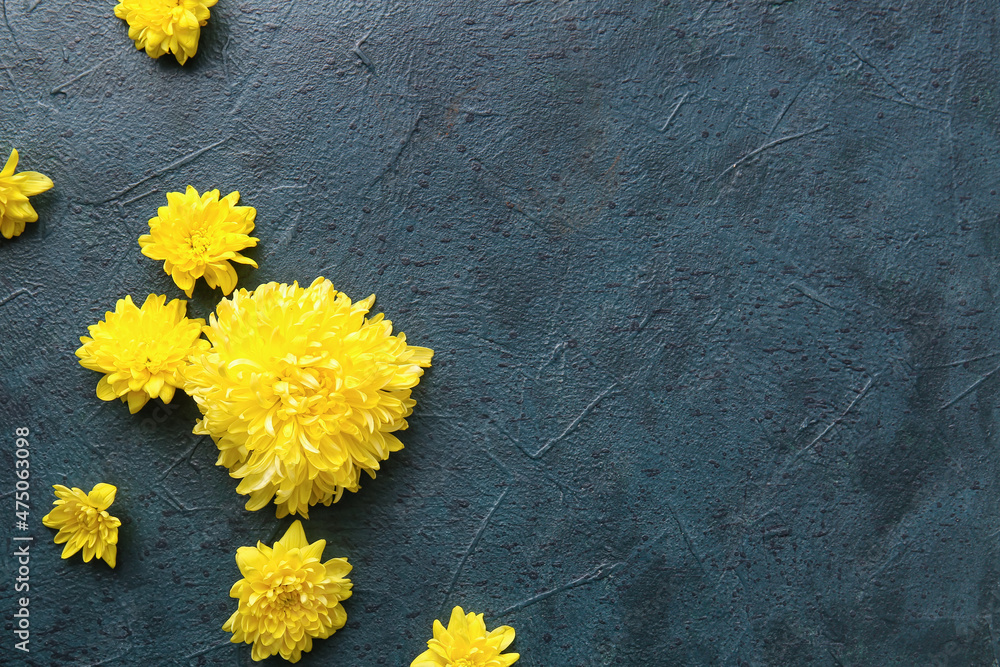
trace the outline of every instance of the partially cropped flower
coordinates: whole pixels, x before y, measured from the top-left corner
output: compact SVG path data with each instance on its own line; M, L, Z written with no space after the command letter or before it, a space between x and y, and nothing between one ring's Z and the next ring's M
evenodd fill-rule
M223 630L233 633L232 643L252 643L252 659L259 661L276 654L294 663L299 661L302 653L311 651L313 639L325 639L344 626L348 616L341 602L351 596L352 583L345 577L352 569L346 558L335 558L322 563L321 559L326 543L324 539L309 544L300 521L295 521L282 538L270 548L259 542L256 547L242 547L237 550L236 561L243 577L233 585L229 596L239 599L238 608L223 626Z
M461 607L456 606L452 612L447 629L436 619L433 625L433 638L427 642L429 648L412 662L410 667L509 667L521 657L516 653L501 654L515 639L515 630L508 626L501 626L487 632L483 618L483 614L465 613Z
M220 287L226 296L236 287L237 275L230 261L258 267L255 261L240 254L243 249L256 246L258 239L248 235L253 231L256 211L253 207L237 206L240 196L238 192L233 192L221 199L219 190L213 190L201 195L189 185L185 193L175 192L167 193L167 206L159 207L157 216L149 220L150 234L138 238L142 254L155 260L164 260L164 271L171 276L176 284L190 297L197 279L203 276L210 288Z
M115 568L120 520L110 515L107 510L114 501L117 488L112 484L98 483L89 494L76 487L71 489L61 485L54 485L55 495L54 508L42 520L44 526L59 530L54 539L55 544L65 544L62 554L62 559L68 559L82 549L84 562L88 562L93 558L103 559L110 567Z
M30 203L28 198L53 188L53 182L46 176L38 172L26 171L14 174L19 158L18 150L13 150L0 174L0 235L7 239L20 235L24 230L27 222L34 222L38 220L38 215Z
M170 402L177 388L184 388L183 369L190 355L208 348L209 342L200 337L205 320L185 318L186 301L176 299L165 304L166 296L150 294L140 310L129 296L118 300L114 312L106 312L104 320L88 328L91 337L81 337L82 346L75 351L83 367L105 374L97 384L97 396L104 401L119 399L127 402L131 413L137 413L149 399L159 397L165 404Z
M259 510L274 499L278 517L296 513L306 516L310 505L338 501L344 490L358 491L362 469L373 478L381 462L404 446L392 433L405 428L415 402L409 395L432 360L432 349L407 345L405 334L392 335L392 325L379 314L366 319L375 295L356 303L321 276L307 288L270 282L251 292L241 289L231 298L220 302L205 331L213 346L208 352L193 356L186 372L186 391L194 398L204 416L193 432L212 435L220 451L218 463L230 469L231 476L242 480L236 490L249 497L247 510Z
M129 26L129 38L133 40L137 49L145 49L148 55L155 59L167 53L173 53L181 65L196 54L201 28L206 25L210 15L209 8L216 4L218 0L121 0L114 10L117 17L126 20Z

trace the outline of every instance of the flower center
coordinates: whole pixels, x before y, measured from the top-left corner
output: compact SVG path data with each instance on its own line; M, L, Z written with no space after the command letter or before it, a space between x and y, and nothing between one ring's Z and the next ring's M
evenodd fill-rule
M285 591L277 596L274 601L274 605L277 610L283 610L293 606L298 606L300 599L300 595L298 591Z
M476 667L476 665L471 659L465 658L461 658L457 660L450 663L449 667Z
M95 531L100 528L101 520L101 513L95 508L91 506L81 506L77 516L77 521L88 531Z
M343 400L338 390L342 382L338 374L334 371L322 368L301 368L290 365L275 378L272 389L282 404L278 414L279 418L286 419L303 413L316 414L339 414L344 411Z
M199 229L191 233L190 239L190 245L193 257L201 259L205 257L208 253L211 246L211 239Z

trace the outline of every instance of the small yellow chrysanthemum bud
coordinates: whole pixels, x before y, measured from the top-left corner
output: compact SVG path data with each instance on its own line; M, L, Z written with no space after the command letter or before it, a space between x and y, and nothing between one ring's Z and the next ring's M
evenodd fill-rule
M59 530L54 539L56 544L66 543L61 557L66 560L82 549L84 562L88 562L93 558L103 559L110 567L115 568L120 520L110 515L107 510L113 502L117 491L116 486L105 483L98 483L89 494L76 487L71 489L61 485L54 485L56 500L53 508L42 520L44 526Z
M24 231L26 222L34 222L38 220L38 216L27 198L41 193L53 188L53 183L47 176L33 171L15 172L19 157L17 150L13 150L0 174L0 235L7 239L20 235Z

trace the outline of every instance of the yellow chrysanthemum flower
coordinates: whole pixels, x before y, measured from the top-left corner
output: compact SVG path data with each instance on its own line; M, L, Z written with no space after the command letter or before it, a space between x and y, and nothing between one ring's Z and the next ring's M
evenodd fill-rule
M38 220L38 215L30 203L28 198L53 188L53 182L46 176L38 172L26 171L14 174L19 158L18 150L13 150L0 174L0 235L7 239L20 235L24 230L27 222L34 222Z
M129 38L133 40L137 49L145 49L148 55L155 59L167 53L173 53L181 65L196 54L200 35L200 28L206 25L210 15L209 8L216 4L218 0L121 0L114 10L117 17L126 20L129 26Z
M205 331L213 346L208 352L191 356L191 364L185 371L187 392L195 399L203 415L193 432L212 436L220 450L218 464L229 468L231 476L242 480L236 491L249 497L247 510L259 510L274 498L278 517L298 513L306 517L310 505L339 501L344 490L358 491L362 469L373 478L380 462L404 446L392 433L405 428L416 401L409 397L432 358L432 349L407 345L405 334L392 335L392 325L380 314L366 318L375 296L354 303L321 276L307 288L270 282L251 292L241 288L232 298L220 302Z
M170 275L179 288L191 297L197 279L203 277L211 288L220 287L226 296L236 287L237 275L230 261L258 267L255 261L240 254L240 250L256 246L258 239L248 235L253 231L256 211L253 207L236 205L240 197L239 192L233 192L221 199L219 190L213 190L201 195L189 185L185 193L175 192L167 193L167 206L159 207L157 216L149 220L150 234L138 238L142 254L155 260L164 260L164 271Z
M117 488L112 484L98 483L89 494L76 487L71 489L61 485L54 485L56 500L53 508L42 520L44 526L59 530L54 539L55 544L66 543L61 557L66 560L82 549L84 562L88 562L95 557L103 560L113 569L116 565L118 531L121 521L108 513L108 509L114 501Z
M521 657L516 653L501 654L515 639L515 630L508 626L501 626L487 632L483 618L483 614L465 613L461 607L456 606L452 612L447 629L436 619L433 625L433 639L428 641L428 650L421 654L411 663L410 667L509 667Z
M82 345L76 352L83 367L105 374L98 383L96 393L101 400L111 401L117 398L127 402L131 413L137 413L149 399L159 397L165 404L170 402L177 388L184 388L183 369L190 355L208 348L209 342L200 337L205 320L185 318L186 301L176 299L165 304L166 296L149 294L140 310L128 296L117 301L115 312L106 312L104 320L88 328L91 337L80 337Z
M345 577L352 569L346 558L335 558L322 563L321 558L326 544L325 539L309 544L300 521L295 521L282 538L270 548L259 542L256 547L242 547L237 550L236 560L243 578L234 584L229 595L239 600L238 608L223 626L223 630L233 633L232 643L252 643L252 659L259 661L276 654L293 663L298 662L303 652L310 652L313 638L325 639L345 625L347 614L341 602L351 596L352 583Z

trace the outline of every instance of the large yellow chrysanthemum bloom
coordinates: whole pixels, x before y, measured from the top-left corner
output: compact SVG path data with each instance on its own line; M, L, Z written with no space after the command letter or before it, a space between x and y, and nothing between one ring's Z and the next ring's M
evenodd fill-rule
M483 614L465 613L461 607L456 606L452 612L447 629L436 619L433 625L433 639L428 641L428 649L413 661L409 667L509 667L521 657L516 653L501 654L515 639L515 630L508 626L501 626L487 632L483 618Z
M84 562L88 562L93 558L103 559L110 567L115 568L118 537L118 528L121 524L120 520L110 515L107 510L114 501L117 488L112 484L98 483L89 494L76 487L71 489L61 485L54 485L55 495L54 507L42 520L44 526L59 530L54 539L55 544L66 543L61 557L66 560L82 549Z
M30 203L28 198L53 188L53 182L46 176L38 172L26 171L14 174L19 158L18 151L13 149L0 175L0 235L7 239L20 235L24 230L27 222L34 222L38 220L38 215Z
M150 234L138 238L142 254L155 260L164 260L164 271L170 275L179 288L191 297L197 278L204 277L210 288L220 287L226 296L236 287L237 275L230 261L258 267L255 261L240 254L240 250L256 246L258 239L248 235L253 231L256 211L253 207L236 205L240 197L239 192L233 192L221 199L219 190L213 190L201 195L189 185L185 193L173 192L167 193L167 206L159 207L156 216L149 220Z
M252 658L258 662L276 654L294 663L300 660L302 652L310 652L313 638L325 639L345 625L347 614L341 602L351 596L352 583L345 577L352 569L346 558L335 558L322 563L321 558L326 544L325 539L309 544L300 521L295 521L284 535L272 548L258 542L257 547L242 547L237 550L236 560L243 578L236 582L230 592L231 597L238 598L238 608L223 626L223 630L234 633L230 641L252 643Z
M148 55L155 59L167 53L173 53L181 65L196 54L200 35L200 28L206 25L210 15L209 8L216 4L218 0L121 0L114 10L117 17L126 20L129 26L129 38L133 40L137 49L145 49Z
M391 433L405 428L416 401L409 397L432 358L432 349L407 345L405 334L392 335L392 325L379 314L366 319L375 295L356 303L321 276L307 288L270 282L249 293L245 288L220 302L205 331L213 346L208 352L191 356L191 364L185 371L187 392L195 399L203 415L193 432L212 436L221 452L217 461L241 481L236 491L249 497L247 510L259 510L274 498L278 517L297 513L307 517L309 505L338 501L344 490L358 491L361 470L373 477L381 462L404 445Z
M137 413L149 399L159 397L165 404L170 402L177 388L184 388L183 369L190 355L208 349L209 343L200 337L205 320L185 318L186 301L176 299L165 304L166 296L150 294L140 310L129 296L117 301L115 312L105 312L105 320L87 328L91 337L80 337L82 345L76 352L83 367L105 374L97 384L97 397L109 402L117 398L127 402L131 413Z

